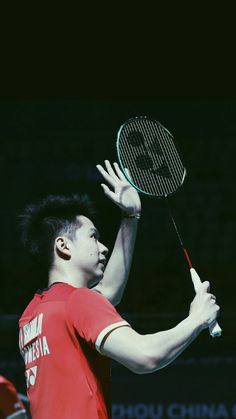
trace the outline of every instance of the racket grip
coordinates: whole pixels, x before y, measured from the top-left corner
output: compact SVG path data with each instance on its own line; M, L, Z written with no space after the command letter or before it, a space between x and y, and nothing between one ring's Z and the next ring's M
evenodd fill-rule
M195 269L194 268L190 268L190 272L191 276L194 286L195 292L197 292L201 283L200 277L198 275ZM209 332L212 337L214 337L221 336L222 330L218 323L215 321L214 323L209 326Z

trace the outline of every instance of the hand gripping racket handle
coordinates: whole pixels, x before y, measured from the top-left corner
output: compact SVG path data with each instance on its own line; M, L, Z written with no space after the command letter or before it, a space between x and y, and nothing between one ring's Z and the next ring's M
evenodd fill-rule
M216 321L211 325L209 327L209 331L211 336L214 337L221 336L222 330L217 322ZM190 268L190 273L194 284L195 292L197 292L201 282L200 278L194 268Z

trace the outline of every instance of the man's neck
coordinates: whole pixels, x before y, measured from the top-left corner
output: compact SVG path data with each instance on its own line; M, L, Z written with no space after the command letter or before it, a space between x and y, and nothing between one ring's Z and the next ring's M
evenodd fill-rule
M48 286L49 286L56 282L63 282L73 286L77 288L86 287L88 286L86 281L83 277L82 273L81 273L77 271L76 272L72 269L66 269L62 267L54 267L50 270L49 275Z

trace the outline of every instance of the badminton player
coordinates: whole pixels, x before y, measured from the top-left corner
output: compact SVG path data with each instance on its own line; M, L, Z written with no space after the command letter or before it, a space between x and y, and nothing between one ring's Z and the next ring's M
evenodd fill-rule
M172 329L147 335L139 335L115 309L123 294L130 269L138 224L141 212L141 205L138 193L126 180L117 164L111 165L109 161L105 161L105 165L97 165L98 169L106 182L102 185L105 195L121 209L122 214L121 223L114 246L108 261L108 249L100 240L94 221L90 202L86 196L79 197L49 196L38 205L32 205L27 207L21 217L23 241L29 253L48 269L48 287L37 291L20 318L19 346L25 361L25 374L32 419L106 419L111 417L110 373L110 363L112 359L119 362L135 373L140 374L151 373L169 364L206 328L215 321L219 308L213 295L209 293L209 282L203 283L191 304L188 317Z

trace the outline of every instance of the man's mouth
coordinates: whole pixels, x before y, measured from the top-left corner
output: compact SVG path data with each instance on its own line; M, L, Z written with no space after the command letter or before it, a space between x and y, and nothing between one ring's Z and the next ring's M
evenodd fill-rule
M103 265L104 269L105 268L107 260L106 262L106 259L103 259L98 262Z

